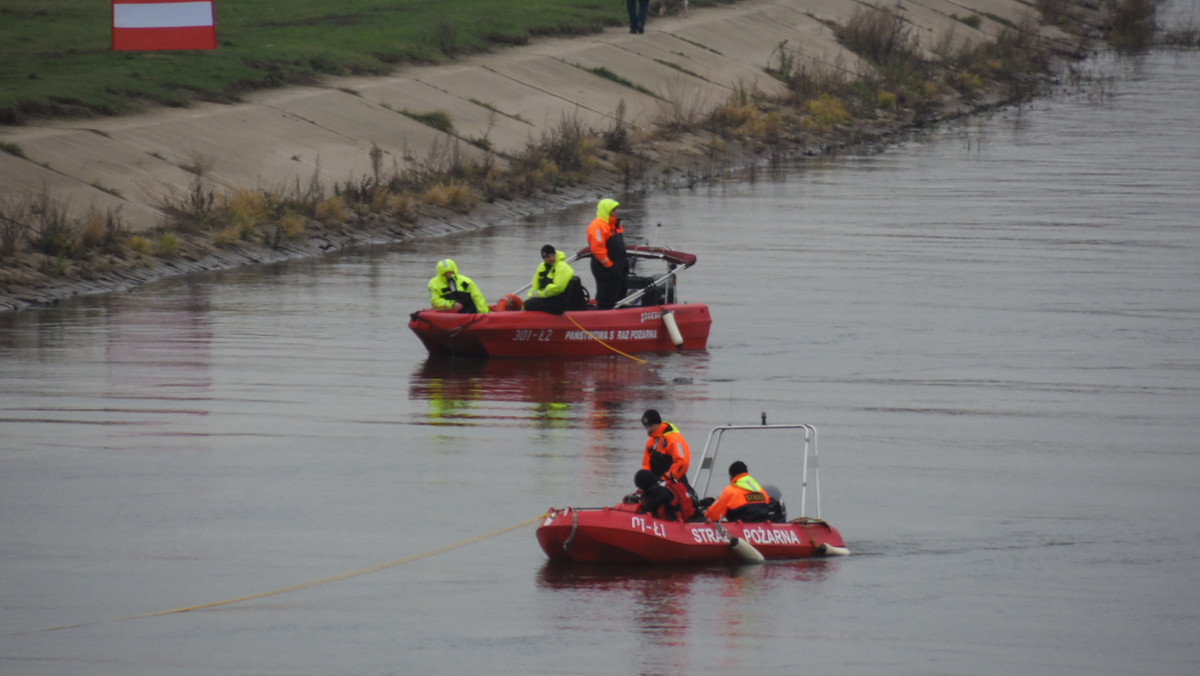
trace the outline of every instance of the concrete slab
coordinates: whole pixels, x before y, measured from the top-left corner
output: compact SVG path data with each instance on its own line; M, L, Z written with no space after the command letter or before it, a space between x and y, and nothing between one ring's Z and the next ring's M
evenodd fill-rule
M77 178L6 153L0 153L0 175L5 178L0 183L0 202L12 207L45 192L62 206L71 219L82 220L93 210L103 213L112 212L118 213L127 226L137 229L150 228L158 224L160 216L156 210L144 203L115 196L81 181Z
M369 154L372 146L377 145L385 152L384 171L390 173L394 159L396 168L407 169L424 162L429 149L436 144L442 147L456 143L460 157L476 161L483 160L484 151L400 113L402 109L418 113L434 112L410 106L389 108L367 97L335 91L271 104L272 108L284 112L293 120L311 125L322 133L317 137L326 150L321 150L322 156L339 156L331 146L346 146L349 176L365 176L373 172ZM298 153L303 165L305 155Z
M737 60L722 55L668 32L647 32L642 40L629 40L616 44L621 48L648 59L688 73L723 88L731 93L741 88L760 91L770 95L782 95L786 89L782 83L766 74L763 69L750 67Z
M731 90L612 44L599 44L569 55L573 64L589 69L603 68L617 76L647 91L653 92L654 96L635 96L627 99L626 119L641 126L663 122L715 108L727 99Z
M540 129L550 129L559 124L564 117L577 117L586 127L599 130L610 128L616 119L616 112L619 102L624 99L628 110L646 111L652 109L653 97L589 72L566 61L544 56L535 55L524 58L498 60L489 66L489 70L525 87L543 92L548 96L539 97L541 111L527 105L519 116L530 121ZM648 125L652 121L648 115L626 114L625 121L637 125Z
M789 49L800 49L805 56L818 59L828 66L836 66L842 62L848 69L858 58L845 50L833 40L828 28L801 13L779 6L771 6L757 11L746 11L732 14L724 21L692 24L678 30L677 34L682 38L715 51L722 55L736 55L737 60L749 67L763 71L778 61L778 51L781 45Z
M537 131L533 125L488 107L480 102L452 94L437 85L435 76L432 83L415 79L392 79L367 85L358 91L362 96L394 111L407 110L420 114L444 111L452 122L455 134L466 140L485 140L500 153L517 152L525 148L528 135Z

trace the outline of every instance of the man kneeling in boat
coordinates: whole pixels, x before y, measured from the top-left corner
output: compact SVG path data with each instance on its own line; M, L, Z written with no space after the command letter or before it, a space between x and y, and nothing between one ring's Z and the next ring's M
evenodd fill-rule
M635 483L641 493L637 513L650 515L661 519L689 521L695 514L695 506L686 488L682 484L668 479L660 483L652 471L642 469L635 474Z
M458 274L456 263L451 259L447 258L438 261L436 268L437 273L427 285L431 303L435 310L464 313L486 313L490 311L484 296L471 278Z
M766 522L770 515L770 498L756 480L748 474L748 468L743 461L735 461L729 466L730 484L724 488L714 503L709 506L705 513L706 518L712 521L719 521L724 517L726 521Z

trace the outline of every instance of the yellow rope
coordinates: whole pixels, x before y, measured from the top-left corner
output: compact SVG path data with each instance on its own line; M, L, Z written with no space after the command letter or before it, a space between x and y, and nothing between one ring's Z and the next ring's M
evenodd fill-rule
M646 363L646 360L636 357L621 351L609 345L582 326L571 317L568 315L564 315L578 328L590 337L608 349L639 363Z
M343 580L383 570L430 557L501 535L544 519L549 513L545 513L531 519L459 542L385 563L334 576L273 590L230 599L185 607L117 618L111 618L12 633L1 636L8 636L53 631L105 623L125 621L211 608L283 594Z

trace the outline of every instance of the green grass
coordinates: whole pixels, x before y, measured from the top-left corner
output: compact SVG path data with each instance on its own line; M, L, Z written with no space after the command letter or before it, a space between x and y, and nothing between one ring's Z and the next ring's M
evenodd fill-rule
M198 100L235 101L249 90L312 82L325 75L381 75L402 64L443 62L455 56L526 43L531 37L587 34L627 22L623 3L611 0L279 0L217 1L217 51L149 52L111 52L110 3L96 0L1 0L0 5L0 124L18 124L33 118L76 115L112 115L137 111L149 104L182 106ZM719 0L693 0L693 6L717 4Z
M23 158L26 158L24 151L18 144L0 141L0 151L6 152L15 156Z

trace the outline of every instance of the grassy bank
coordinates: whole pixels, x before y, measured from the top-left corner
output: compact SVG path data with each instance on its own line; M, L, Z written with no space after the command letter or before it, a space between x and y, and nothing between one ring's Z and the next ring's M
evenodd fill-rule
M11 125L46 116L122 114L149 104L179 106L195 100L233 101L249 90L312 82L323 75L384 74L400 64L433 63L497 47L525 44L533 36L589 34L626 22L624 4L616 0L337 0L261 0L215 3L219 47L216 51L112 53L110 2L93 0L5 0L0 3L0 124ZM692 0L692 6L714 5L718 0Z

